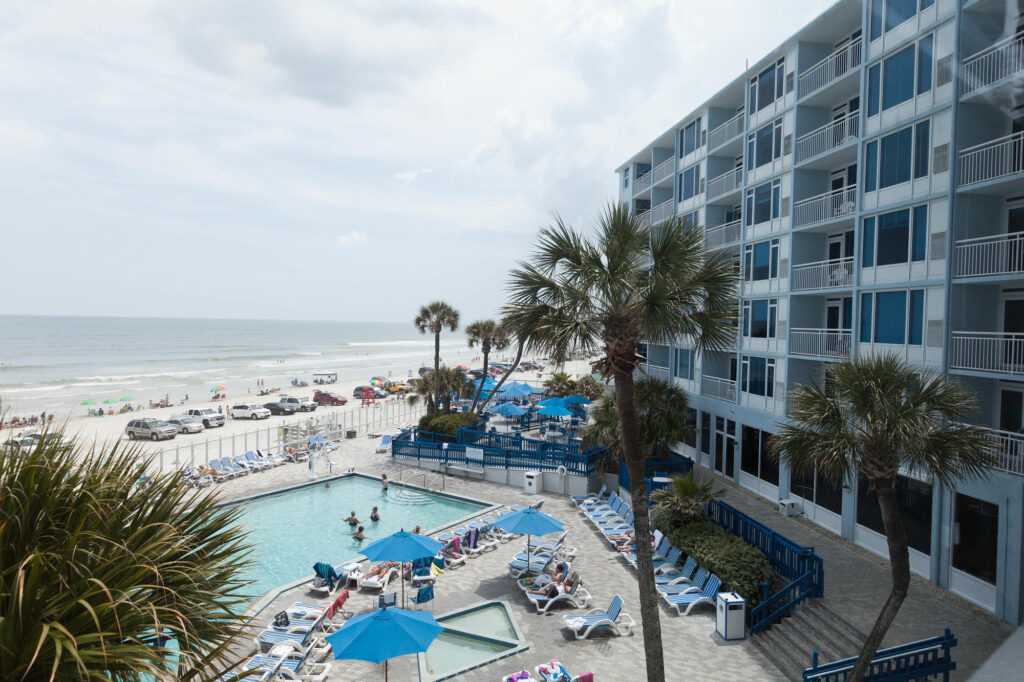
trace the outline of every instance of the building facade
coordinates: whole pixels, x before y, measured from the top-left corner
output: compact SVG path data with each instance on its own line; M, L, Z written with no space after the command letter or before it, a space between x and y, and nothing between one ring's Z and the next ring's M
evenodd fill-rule
M962 483L952 490L907 471L897 484L911 546L912 570L1012 623L1021 623L1024 612L1024 432L1024 20L1017 0L842 0L618 168L620 199L656 225L676 215L702 228L708 247L730 254L739 272L741 301L735 346L724 352L696 355L686 337L646 348L650 374L670 378L687 391L698 436L681 450L701 465L771 500L793 500L809 519L882 557L888 554L877 505L863 480L838 488L818 476L797 478L767 457L766 440L787 417L787 392L797 383L822 382L827 364L848 357L893 352L915 366L954 375L976 392L981 408L974 421L986 427L1000 454L998 467L986 481Z

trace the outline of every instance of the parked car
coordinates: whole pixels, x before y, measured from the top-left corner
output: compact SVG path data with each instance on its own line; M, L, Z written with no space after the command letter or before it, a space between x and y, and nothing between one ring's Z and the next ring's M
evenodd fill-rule
M258 404L241 403L231 407L232 418L237 419L250 419L254 420L261 419L268 419L271 415L271 411L265 407Z
M482 369L471 369L466 373L468 379L472 380L477 381L484 377L484 373Z
M72 447L74 443L73 439L67 437L63 437L61 433L54 431L44 432L37 429L29 429L22 432L20 437L24 441L30 441L33 447L37 447L44 442L49 443L55 441L65 448Z
M354 389L353 397L361 399L363 396L363 389L370 389L373 393L374 397L379 399L388 397L388 393L382 389L372 386L367 385L365 386L359 386Z
M433 371L433 367L427 366L421 366L418 371L419 376L424 376L428 373L432 371Z
M268 402L262 406L269 410L272 415L282 415L287 416L294 415L297 409L294 405L280 402Z
M409 385L402 381L394 381L387 384L387 389L390 393L409 392L412 390Z
M315 402L304 398L281 395L280 394L278 402L295 406L297 411L314 411L319 405Z
M177 433L177 428L164 421L156 419L136 419L129 422L125 430L128 436L129 440L142 439L150 439L155 441L165 439L172 439L176 437Z
M28 455L35 449L36 441L31 438L25 438L15 437L0 444L0 448L9 449L16 453L24 455Z
M319 390L314 393L312 400L321 405L343 405L347 404L347 399L339 394L332 392Z
M202 423L205 428L209 429L215 426L224 426L226 420L224 415L211 408L193 408L186 411L186 415Z
M189 434L202 432L205 428L203 424L190 417L173 417L167 420L168 424L175 427L179 433Z

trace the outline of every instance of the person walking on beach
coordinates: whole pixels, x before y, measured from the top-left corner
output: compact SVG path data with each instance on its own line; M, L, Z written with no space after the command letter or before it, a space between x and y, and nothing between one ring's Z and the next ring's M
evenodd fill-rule
M342 520L348 523L351 527L355 527L362 522L357 518L355 514L355 510L352 510L350 516Z
M386 494L388 490L388 480L386 474L382 474L381 477L382 485L381 494Z
M380 522L380 517L378 511L378 507L374 506L369 517L371 521L376 522Z

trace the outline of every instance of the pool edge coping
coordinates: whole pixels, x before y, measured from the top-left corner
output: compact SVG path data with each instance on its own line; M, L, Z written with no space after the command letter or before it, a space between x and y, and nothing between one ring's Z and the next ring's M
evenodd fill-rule
M448 617L475 610L494 604L500 604L504 609L515 632L517 645L510 649L478 663L461 667L453 671L437 676L430 675L426 670L425 651L416 654L418 679L421 682L439 682L455 677L505 658L513 656L530 649L530 645L516 617L511 604L507 599L489 599L481 602L469 605L435 616L435 619ZM501 638L480 635L479 638L495 641ZM459 629L459 634L467 634L465 630ZM444 627L443 622L437 622Z

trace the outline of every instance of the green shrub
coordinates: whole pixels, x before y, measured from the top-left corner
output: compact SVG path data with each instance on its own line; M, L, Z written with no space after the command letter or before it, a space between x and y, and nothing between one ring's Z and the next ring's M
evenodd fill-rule
M471 427L479 421L479 417L471 412L454 413L434 416L426 415L420 418L418 427L420 431L440 435L433 437L438 441L455 442L459 427Z
M684 555L693 557L698 566L702 566L720 578L723 590L734 591L746 598L749 608L760 603L762 596L762 583L767 582L771 584L774 578L774 572L764 555L757 549L712 521L704 521L686 525L669 533L669 539Z

